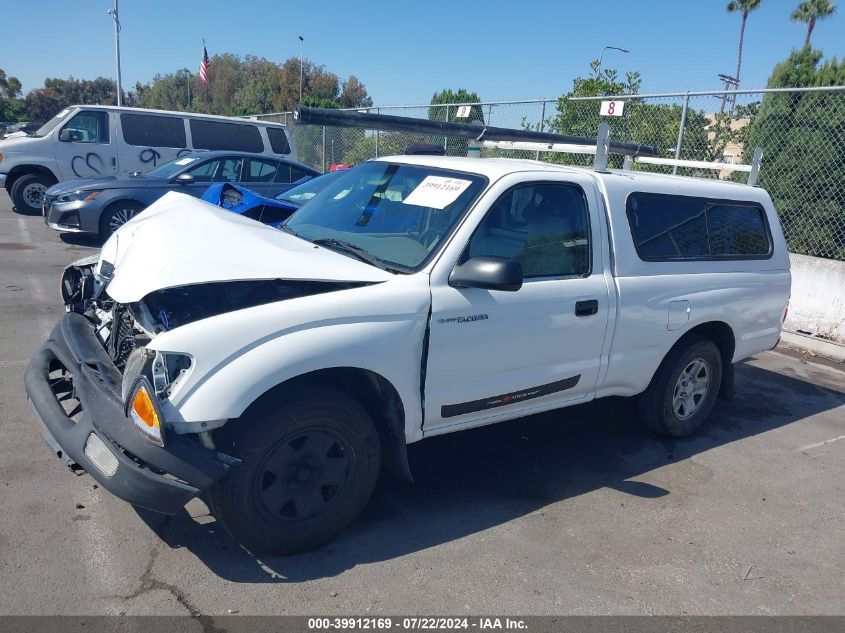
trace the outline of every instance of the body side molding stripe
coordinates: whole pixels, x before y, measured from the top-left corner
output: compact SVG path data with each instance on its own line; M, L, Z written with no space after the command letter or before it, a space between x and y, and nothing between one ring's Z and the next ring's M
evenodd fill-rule
M504 406L573 388L580 381L580 374L575 376L558 381L505 394L485 398L468 402L441 406L441 417L446 418L460 415Z

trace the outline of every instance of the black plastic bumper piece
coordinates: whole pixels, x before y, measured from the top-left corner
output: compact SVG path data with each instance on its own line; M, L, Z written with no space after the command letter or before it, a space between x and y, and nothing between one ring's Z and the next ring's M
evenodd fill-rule
M26 390L39 416L45 440L62 460L75 462L110 492L131 504L165 514L175 514L193 497L226 475L240 460L206 448L194 441L166 431L165 446L159 447L146 440L126 417L120 392L122 377L97 338L91 323L82 315L67 312L59 322L44 345L29 362L25 375ZM50 372L61 366L70 374L74 393L83 411L74 419L68 417L51 385ZM117 469L111 476L105 473L85 455L85 447L91 434L97 435L118 461Z

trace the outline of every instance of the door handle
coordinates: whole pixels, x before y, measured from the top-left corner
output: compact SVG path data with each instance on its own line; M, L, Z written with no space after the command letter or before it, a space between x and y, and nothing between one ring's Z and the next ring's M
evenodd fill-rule
M598 299L577 301L575 305L575 315L579 317L593 315L598 312Z

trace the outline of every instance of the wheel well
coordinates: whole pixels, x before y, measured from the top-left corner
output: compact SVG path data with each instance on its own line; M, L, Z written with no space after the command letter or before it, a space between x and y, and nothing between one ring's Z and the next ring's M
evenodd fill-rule
M734 378L734 367L732 361L735 349L735 336L732 329L727 323L717 321L700 324L686 332L676 345L681 344L689 335L699 335L711 340L718 348L722 357L722 377L720 387L720 395L724 398L729 400L733 398Z
M263 406L283 397L285 393L304 383L329 385L343 392L358 401L375 423L386 454L390 456L390 463L396 473L412 482L413 480L407 458L405 435L405 422L404 407L398 392L388 380L379 374L365 369L352 367L338 367L318 370L298 376L273 387L257 398L242 415L246 415L253 408Z
M29 174L41 174L50 178L56 183L59 181L50 169L41 165L18 165L11 169L7 177L5 184L6 189L10 191L16 180L22 176Z
M720 351L725 366L731 364L735 348L735 337L733 331L729 325L723 322L715 321L701 324L689 330L684 337L694 334L708 338L716 344Z

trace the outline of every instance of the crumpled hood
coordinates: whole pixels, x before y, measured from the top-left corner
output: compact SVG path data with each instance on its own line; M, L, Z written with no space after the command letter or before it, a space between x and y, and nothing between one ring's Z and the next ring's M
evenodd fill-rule
M107 287L108 294L119 303L137 302L152 291L193 284L221 281L272 279L377 283L393 278L393 274L240 216L182 193L169 192L135 218L116 231L102 248L98 270L101 275L104 260L114 265L113 276Z

